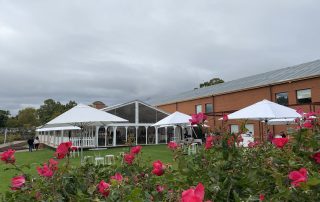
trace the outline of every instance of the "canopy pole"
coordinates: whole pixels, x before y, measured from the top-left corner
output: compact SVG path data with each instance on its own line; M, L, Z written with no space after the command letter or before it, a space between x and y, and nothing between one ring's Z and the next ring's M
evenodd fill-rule
M265 124L265 133L263 133L267 135L268 127L268 119L266 119L265 122L264 126Z
M259 128L260 142L262 142L261 129L261 124L259 120L258 124Z
M84 128L82 124L81 124L80 128L81 128L80 132L81 142L81 166L83 163L83 132Z

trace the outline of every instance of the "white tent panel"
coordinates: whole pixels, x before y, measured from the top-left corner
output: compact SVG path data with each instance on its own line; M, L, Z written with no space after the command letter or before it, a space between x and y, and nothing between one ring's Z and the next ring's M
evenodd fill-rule
M175 112L163 119L154 124L153 126L164 126L175 125L190 124L189 119L191 119L191 116L188 115L177 111Z
M99 126L103 125L107 123L122 122L127 122L127 120L103 111L82 104L78 104L78 105L69 110L52 120L47 123L43 128L50 127L58 127L71 125L74 126L79 126L84 123L86 123L86 125L94 125Z
M239 119L260 120L267 120L271 119L288 118L297 118L302 116L293 109L267 100L263 100L254 104L237 111L233 113L228 115L228 119Z

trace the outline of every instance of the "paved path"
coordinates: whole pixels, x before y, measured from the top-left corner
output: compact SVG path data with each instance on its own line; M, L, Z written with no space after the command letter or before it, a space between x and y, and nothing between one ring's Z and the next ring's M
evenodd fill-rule
M29 152L29 150L27 149L23 149L25 150L18 150L15 152Z
M26 142L26 140L21 140L23 141L16 141L3 144L0 144L0 148L4 148L9 146L14 145L20 144Z

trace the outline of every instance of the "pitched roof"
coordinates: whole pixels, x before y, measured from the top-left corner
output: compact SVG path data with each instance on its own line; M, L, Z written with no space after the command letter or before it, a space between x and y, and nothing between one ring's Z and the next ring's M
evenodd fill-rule
M145 101L151 104L156 106L166 104L178 102L204 97L221 94L224 94L242 90L254 88L286 82L296 80L307 78L320 76L320 60L313 61L293 66L272 71L264 73L246 77L215 85L203 88L201 88L184 92L171 96L156 98L152 98Z
M108 112L108 111L119 108L125 106L132 104L137 102L138 103L146 106L155 110L163 113L169 115L169 113L164 111L161 109L148 104L139 100L134 100L132 101L131 101L123 103L118 104L111 106L106 107L102 109L100 109L100 110Z

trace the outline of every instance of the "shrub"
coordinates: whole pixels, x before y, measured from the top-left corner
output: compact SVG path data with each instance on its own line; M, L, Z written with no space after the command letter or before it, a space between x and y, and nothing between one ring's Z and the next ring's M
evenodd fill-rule
M320 201L320 180L319 167L320 163L319 126L316 118L312 123L312 128L299 128L289 140L274 141L274 143L254 143L248 148L238 147L240 139L237 134L222 134L221 136L209 137L205 145L194 155L186 155L184 149L171 143L167 146L174 152L174 158L177 163L178 167L173 169L172 165L157 161L152 164L147 163L141 157L142 148L138 146L131 149L129 153L125 154L123 164L122 159L118 159L118 164L109 166L103 165L84 164L79 167L70 167L68 162L57 170L55 166L50 166L54 161L47 162L44 166L39 168L39 176L33 179L28 175L21 172L13 190L2 196L5 201L31 201L35 200L44 201L183 201L201 201L205 200L220 201ZM70 148L66 150L65 146L61 146L56 152L56 156L69 158ZM14 161L6 161L18 170L19 168ZM13 159L12 152L3 156L7 159ZM63 143L69 147L70 143Z

